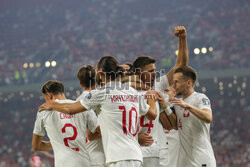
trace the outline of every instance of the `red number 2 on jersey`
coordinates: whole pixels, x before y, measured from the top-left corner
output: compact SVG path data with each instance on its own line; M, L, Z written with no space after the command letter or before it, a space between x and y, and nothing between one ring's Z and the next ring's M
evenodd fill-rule
M72 140L71 141L76 139L78 132L77 134L77 130L76 127L69 123L66 123L62 129L62 133L66 133L66 128L69 127L73 128L73 131L74 133L72 137L68 137L64 138L64 142L65 146L66 146L76 151L79 151L79 148L73 148L69 147L69 145L68 140Z
M137 122L138 114L135 108L133 106L129 112L129 130L130 134L133 134L131 135L136 136L137 132L138 134L138 129ZM122 114L122 121L123 129L123 133L127 135L127 127L126 114L126 110L125 106L119 106L119 109L123 111ZM136 115L135 121L135 125L136 131L135 133L132 133L132 115L134 111Z

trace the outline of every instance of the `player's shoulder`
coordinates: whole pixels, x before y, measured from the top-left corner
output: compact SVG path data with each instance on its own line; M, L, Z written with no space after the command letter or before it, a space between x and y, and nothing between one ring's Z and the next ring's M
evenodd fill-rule
M208 99L207 95L206 95L203 93L198 92L194 92L194 98L199 99L203 99L204 98Z
M80 101L80 100L85 98L85 96L86 96L90 93L87 91L83 91L81 95L76 99L76 101Z
M203 93L196 93L195 96L196 96L195 101L198 103L200 103L204 105L210 105L210 99Z
M43 110L44 111L37 112L36 120L37 119L44 119L48 116L52 114L53 111Z
M81 98L78 100L82 101L80 100L85 100L89 101L90 99L90 101L97 100L105 99L106 95L108 94L107 90L106 90L101 87L96 88L98 89L92 90L90 92L86 92L82 94Z

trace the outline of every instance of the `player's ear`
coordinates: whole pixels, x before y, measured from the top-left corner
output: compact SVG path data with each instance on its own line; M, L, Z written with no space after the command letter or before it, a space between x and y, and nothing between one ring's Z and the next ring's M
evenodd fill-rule
M192 80L188 80L187 83L190 88L191 86L192 88L193 84Z
M52 100L53 98L53 94L51 93L47 93L47 96L49 100Z

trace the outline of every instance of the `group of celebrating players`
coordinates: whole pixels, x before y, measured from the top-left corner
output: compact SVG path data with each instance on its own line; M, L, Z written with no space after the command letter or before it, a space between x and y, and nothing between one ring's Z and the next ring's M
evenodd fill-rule
M216 167L216 162L210 140L210 124L212 120L212 112L209 100L206 95L199 93L194 90L194 85L196 81L196 73L192 68L188 66L188 54L186 34L186 29L182 26L177 26L174 31L174 35L179 38L179 46L177 60L175 65L168 73L156 78L156 72L155 61L152 57L146 56L137 57L134 62L120 65L114 57L110 56L105 56L100 59L95 67L90 65L85 65L80 68L77 75L80 85L83 89L82 93L75 101L67 99L64 94L64 87L61 82L54 80L47 81L42 87L42 93L46 102L39 107L33 133L32 146L34 150L45 151L53 149L54 153L56 167L160 167ZM49 141L43 141L43 137L47 134Z

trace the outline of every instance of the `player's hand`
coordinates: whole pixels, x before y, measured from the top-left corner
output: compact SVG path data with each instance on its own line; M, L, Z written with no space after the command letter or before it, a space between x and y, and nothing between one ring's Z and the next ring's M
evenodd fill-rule
M141 146L149 146L153 144L154 140L152 136L146 133L142 133L138 135L138 141Z
M146 94L147 99L151 99L158 100L158 92L155 90L148 90Z
M160 105L161 109L165 110L168 106L168 104L165 99L163 95L159 92L157 92L158 96L158 101Z
M53 107L54 101L50 101L52 102L47 102L43 104L40 106L38 111L40 112L44 110L53 110Z
M182 38L186 38L187 33L185 27L183 26L179 26L175 27L174 31L174 35L177 37Z
M189 107L190 107L188 103L184 102L182 99L178 98L173 98L169 100L169 102L175 105L177 105L185 109L189 109Z

